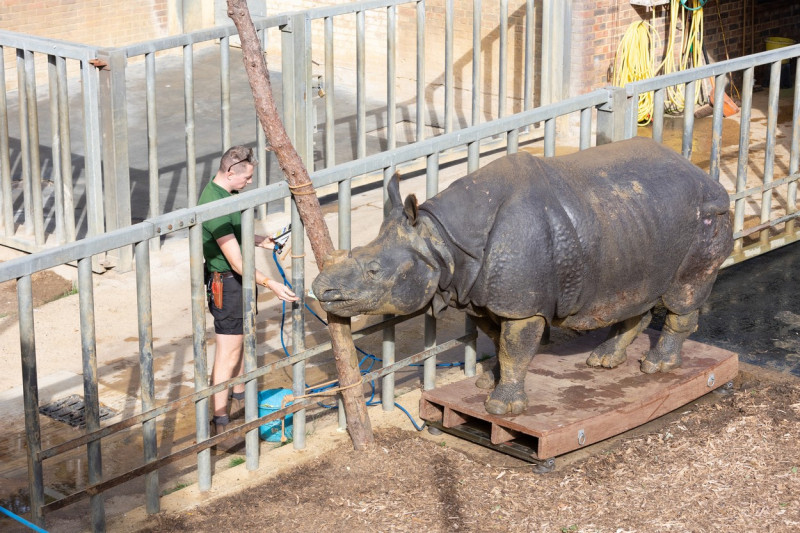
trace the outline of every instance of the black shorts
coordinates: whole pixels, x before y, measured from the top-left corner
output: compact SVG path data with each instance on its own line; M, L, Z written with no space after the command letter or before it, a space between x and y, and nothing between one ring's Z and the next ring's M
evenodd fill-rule
M223 286L223 301L221 309L214 304L213 296L211 296L210 281L211 274L208 274L207 287L209 309L214 319L214 329L216 334L231 335L243 335L243 314L242 277L234 273L233 276L222 278Z

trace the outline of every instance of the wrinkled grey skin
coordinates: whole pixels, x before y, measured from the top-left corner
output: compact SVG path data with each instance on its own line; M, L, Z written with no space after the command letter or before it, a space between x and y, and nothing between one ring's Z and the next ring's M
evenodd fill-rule
M726 190L686 159L648 139L637 138L546 160L522 153L501 158L459 180L419 207L413 194L402 203L396 176L387 187L392 208L373 243L332 259L313 283L313 290L325 311L343 316L362 314L410 314L431 305L435 314L449 306L465 310L494 342L498 356L496 370L483 374L476 384L492 391L484 405L491 414L520 414L527 406L523 379L548 323L581 331L611 326L609 336L586 360L589 366L613 368L625 361L627 345L649 324L652 309L660 300L669 312L658 343L640 362L643 373L666 372L681 365L681 345L697 324L698 310L709 294L719 267L733 248Z

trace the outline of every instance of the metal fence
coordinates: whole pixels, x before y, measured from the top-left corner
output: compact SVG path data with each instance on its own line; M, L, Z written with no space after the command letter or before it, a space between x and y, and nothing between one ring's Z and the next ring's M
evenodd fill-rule
M294 356L259 368L256 363L254 319L255 297L253 240L255 209L268 203L290 197L287 184L280 182L241 194L234 198L172 212L131 226L0 264L0 281L17 279L27 445L30 468L32 521L42 525L45 514L87 497L92 501L92 525L97 531L104 528L103 492L136 476L146 476L147 508L151 513L159 510L158 469L169 462L197 453L198 482L202 491L211 485L210 447L235 434L246 432L247 467L254 470L258 465L258 425L294 412L294 447L304 448L304 415L311 402L300 401L270 416L258 418L255 391L258 377L293 364L294 390L299 396L305 392L304 363L331 348L329 342L305 350L303 336L293 346ZM85 435L45 450L41 447L31 275L38 271L74 261L78 264L83 373L87 423ZM142 406L142 413L105 427L100 426L91 262L93 256L124 246L135 247ZM154 398L152 316L150 288L150 242L166 234L189 229L193 333L195 370L195 394L156 407ZM235 211L241 211L244 256L245 376L208 388L205 331L205 291L202 266L202 222ZM428 195L437 193L440 156L460 147L468 148L468 169L478 169L481 140L507 135L509 152L517 151L519 131L541 122L546 123L545 150L551 156L555 147L555 119L573 112L581 115L583 147L589 147L592 109L608 101L608 92L602 89L576 99L514 115L313 173L312 178L316 187L348 182L359 176L379 172L388 179L398 165L416 161L425 162ZM475 328L468 324L464 336L436 345L434 319L426 319L426 350L394 362L391 326L408 318L403 316L356 333L355 338L382 330L390 346L382 355L384 367L362 377L365 383L382 378L382 401L386 409L394 407L394 372L410 364L424 360L424 388L435 386L436 355L460 344L465 344L465 374L475 374ZM62 499L45 504L42 461L83 446L88 446L89 486ZM99 441L121 430L141 425L146 463L131 471L107 480L103 475ZM155 419L180 407L195 404L197 443L165 456L156 457ZM209 439L208 396L238 382L247 384L245 424ZM296 291L303 294L303 266L292 272ZM349 211L341 213L344 226L349 227ZM302 240L302 232L294 230L293 239Z
M32 519L41 526L45 514L86 498L91 500L93 529L104 530L103 492L135 477L145 476L148 512L159 511L158 470L170 462L196 454L200 490L211 487L210 447L235 434L245 433L247 469L256 469L259 461L257 426L294 411L295 447L304 448L304 423L310 401L300 401L271 415L258 418L255 394L258 379L280 368L292 365L295 393L305 391L305 363L326 353L329 343L306 348L301 305L293 306L293 356L259 368L255 350L254 317L255 299L253 235L256 214L271 202L282 202L291 195L284 181L268 184L262 181L262 186L231 199L152 216L145 221L0 264L0 282L17 279L20 340ZM665 119L658 106L667 87L684 84L688 102L682 124L682 153L692 157L694 113L691 95L695 80L716 77L713 129L709 151L709 171L716 179L726 179L722 163L723 91L727 72L743 72L742 112L734 191L737 248L727 264L796 240L797 197L800 84L795 78L788 166L775 166L781 60L800 57L800 45L737 59L631 85L625 88L608 88L540 108L532 109L371 155L315 171L311 177L316 187L337 186L341 249L350 247L350 183L364 176L378 176L386 182L399 166L410 165L425 169L427 196L439 190L439 171L444 162L464 159L467 172L478 168L485 149L502 144L508 152L514 152L529 138L541 143L545 157L556 155L556 124L580 123L577 134L580 149L636 135L635 108L639 93L655 90L656 110L652 135L662 141ZM78 263L84 390L87 426L83 436L44 450L41 444L31 277L35 272L74 261ZM136 268L142 413L105 427L100 424L92 279L92 258L123 247L133 248ZM208 388L205 331L205 292L202 269L201 222L234 211L242 212L245 288L245 376ZM176 232L188 230L195 381L195 393L157 406L154 397L152 314L150 287L150 254L153 242ZM383 368L363 376L363 382L382 379L382 402L387 410L394 405L394 373L409 364L424 361L423 387L435 387L437 354L461 344L465 345L465 374L476 372L475 329L468 321L464 335L441 344L435 344L435 320L426 317L425 350L395 362L392 327L406 318L392 319L355 334L356 338L381 331L384 336ZM46 503L44 497L43 461L87 445L89 485L65 498ZM103 476L100 442L118 431L141 426L145 460L142 465L113 479ZM238 382L247 384L245 424L210 439L208 431L208 396ZM157 456L155 426L157 418L182 407L195 405L196 442L168 455ZM766 64L772 73L767 114L767 135L763 148L749 143L753 68ZM309 42L298 35L311 19L307 14L274 19L257 26L263 30L269 24L283 26L284 37L298 45ZM285 64L284 80L284 93L304 91L308 65L297 55L291 65ZM294 107L284 115L297 137L300 128L309 128L309 113ZM756 187L747 185L748 163L760 149L765 163ZM301 256L292 260L292 281L298 295L305 293L305 265ZM303 256L303 226L293 208L293 255ZM191 78L193 41L182 35L175 44L184 47L185 75ZM758 223L746 229L747 200L757 200ZM78 59L88 79L97 74L87 56ZM187 152L191 152L190 122L187 118ZM771 200L781 191L779 213ZM108 57L112 73L120 57ZM542 124L543 138L530 134ZM124 161L124 145L114 161ZM786 168L786 176L775 176L776 170ZM139 53L155 54L157 49L146 49Z
M637 134L636 104L641 94L652 91L654 106L652 136L663 143L665 118L664 105L667 91L677 86L683 88L685 98L680 151L686 158L693 159L695 120L695 94L701 81L713 78L713 113L708 160L702 164L715 180L722 180L728 189L734 206L733 224L735 247L724 267L798 240L797 216L797 189L800 165L800 76L796 75L797 59L800 54L800 45L774 50L629 84L624 89L627 103L623 137L629 138ZM732 152L723 150L724 118L724 92L729 79L741 79L741 110L738 135ZM758 68L769 69L765 136L756 143L751 139L753 110L754 72ZM791 123L788 132L778 132L779 103L782 81L788 90L792 88ZM793 80L784 79L793 72L795 76ZM782 171L784 175L775 176Z
M109 231L183 207L195 206L201 177L211 175L215 159L231 144L255 145L260 162L255 182L262 187L281 178L250 105L251 96L238 51L231 43L237 32L232 24L122 47L100 48L0 31L0 76L5 72L2 55L18 54L17 88L6 91L6 80L0 77L0 157L3 228L0 243L31 252ZM278 48L280 68L274 70L274 84L287 128L308 167L315 167L314 147L323 156L315 162L319 168L397 146L395 124L413 121L398 115L398 59L414 65L415 93L407 104L414 116L414 141L422 140L431 121L441 122L444 133L452 131L456 122L454 63L454 8L452 0L446 2L443 79L430 82L444 91L443 120L438 120L426 81L426 16L424 0L372 0L256 19L254 23L265 49ZM521 109L531 109L534 90L534 1L524 0L524 32L510 32L508 0L499 0L499 57L491 72L481 69L482 55L492 52L481 41L482 3L475 0L474 9L470 124L477 124L482 118L506 116L510 97L508 59L515 42L508 42L510 33L522 51ZM370 109L367 56L384 50L385 96L377 111ZM336 88L335 45L341 54L344 40L355 51L354 80L349 87ZM343 108L350 107L352 156L335 147L343 126L336 124ZM482 109L482 88L497 78L497 109ZM108 259L123 271L131 266L132 250L123 247ZM368 125L379 120L386 127L380 143L369 142ZM48 62L48 91L37 87L42 61ZM367 22L384 26L385 39L367 35ZM82 114L70 109L71 90L82 95ZM64 67L72 61L80 62L81 85L70 84L75 68ZM404 29L413 31L398 36L398 9L405 9ZM166 68L177 73L169 86L158 82ZM325 57L315 75L312 57ZM180 150L166 143L186 139ZM51 142L41 142L40 132L49 132ZM266 216L268 206L261 206L258 217ZM413 25L408 19L408 11L414 12ZM10 120L17 108L19 121Z

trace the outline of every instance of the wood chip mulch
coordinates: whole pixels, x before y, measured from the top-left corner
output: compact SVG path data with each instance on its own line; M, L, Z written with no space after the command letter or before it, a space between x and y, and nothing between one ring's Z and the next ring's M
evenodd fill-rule
M620 437L603 451L545 474L534 474L528 466L502 466L503 461L486 462L486 454L470 454L397 428L376 431L377 447L361 454L345 446L253 489L180 514L163 514L152 518L146 531L301 531L393 532L397 531L470 532L690 532L800 531L800 393L794 382L758 381L743 385L740 379L732 393L685 406L656 430Z

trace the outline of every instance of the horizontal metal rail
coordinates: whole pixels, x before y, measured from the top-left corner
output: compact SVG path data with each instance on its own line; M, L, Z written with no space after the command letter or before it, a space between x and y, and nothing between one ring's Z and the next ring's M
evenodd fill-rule
M288 415L313 406L316 401L316 397L310 399L301 399L283 408L233 428L201 442L192 445L102 482L93 484L64 498L43 506L44 513L55 511L78 501L84 497L99 494L103 492L130 480L156 470L175 461L195 454L199 451L216 445L232 437L237 436L257 428L263 424L283 418ZM474 340L478 334L474 332L414 354L388 367L363 375L360 384L365 385L384 376L395 372L400 369L425 360L438 354ZM328 395L335 395L337 391L331 391Z
M691 82L746 69L800 56L800 44L722 61L715 63L658 76L644 80L631 82L626 85L625 89L628 96L638 95L643 92L653 91L658 89Z

